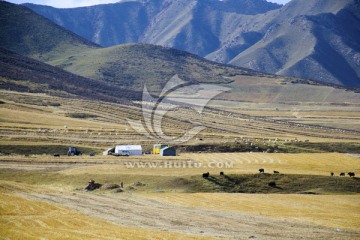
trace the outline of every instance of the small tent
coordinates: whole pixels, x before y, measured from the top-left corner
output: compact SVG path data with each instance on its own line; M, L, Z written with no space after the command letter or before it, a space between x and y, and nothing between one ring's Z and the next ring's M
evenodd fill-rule
M166 148L162 148L160 151L160 155L163 156L176 156L176 149L173 147L164 147Z
M161 149L168 147L170 146L166 144L154 144L152 152L154 154L160 154Z
M124 155L133 156L141 156L142 154L142 149L141 145L119 145L115 147L115 150L114 155L121 155L126 156Z
M111 155L111 153L116 149L112 148L110 148L106 150L103 152L103 155Z

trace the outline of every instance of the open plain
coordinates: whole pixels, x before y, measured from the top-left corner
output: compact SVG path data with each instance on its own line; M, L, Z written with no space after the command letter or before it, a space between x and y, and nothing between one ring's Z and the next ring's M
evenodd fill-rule
M175 157L162 157L150 154L138 157L124 157L102 156L102 151L116 144L140 144L149 149L154 142L135 131L128 125L127 119L140 117L139 106L117 104L48 96L49 95L2 91L1 118L0 194L1 204L1 239L37 239L40 235L48 239L249 239L356 239L360 237L360 219L359 178L339 177L340 172L360 172L358 108L357 103L346 106L330 105L340 111L326 110L329 105L325 103L297 105L273 103L278 109L252 102L252 108L227 105L222 99L214 100L202 114L190 109L182 109L168 113L162 125L168 135L178 136L191 126L189 119L202 122L207 128L186 144L178 144L179 154ZM68 157L66 151L69 144L77 146L84 152L84 156ZM83 190L91 178L102 184L102 188L88 192ZM331 119L332 126L305 124L315 117L325 122ZM124 190L105 187L124 182ZM204 172L210 172L210 179L202 178ZM258 174L258 168L265 168L265 174ZM345 129L343 119L352 126ZM61 157L52 157L53 152L59 152ZM79 118L71 113L84 113ZM276 182L276 187L270 186L269 182ZM219 175L220 170L224 172L224 176ZM334 172L335 176L331 177L329 172ZM97 155L89 156L93 151Z

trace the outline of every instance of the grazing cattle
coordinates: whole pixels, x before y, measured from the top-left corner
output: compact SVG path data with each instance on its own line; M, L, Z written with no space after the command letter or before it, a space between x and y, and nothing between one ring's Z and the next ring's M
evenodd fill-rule
M345 176L345 174L346 173L342 172L340 173L340 177L343 176Z
M58 153L54 153L53 156L56 157L60 157L60 154Z
M224 172L220 172L220 176L224 176Z
M92 191L101 187L102 185L103 184L95 183L95 181L91 179L88 183L88 184L85 188L86 191Z
M95 156L95 153L90 153L89 156Z
M268 186L272 187L276 187L276 185L275 181L272 181L268 183Z
M207 173L203 173L202 177L204 178L208 178L210 174L209 173L208 171Z
M333 176L334 176L334 172L331 172L330 175Z
M279 171L273 171L274 174L279 174Z
M263 168L260 168L259 171L259 173L264 173L265 172Z
M355 177L355 173L353 172L348 172L348 175L351 177Z

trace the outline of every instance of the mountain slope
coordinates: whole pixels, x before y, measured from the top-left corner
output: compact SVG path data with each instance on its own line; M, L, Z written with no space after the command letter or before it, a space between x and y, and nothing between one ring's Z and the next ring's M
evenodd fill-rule
M97 48L97 45L72 33L65 29L57 25L45 18L33 12L25 7L1 1L0 2L0 46L23 55L29 56L40 60L47 61L52 59L56 56L64 54L64 55L89 49Z
M272 20L269 28L262 39L255 44L239 54L230 63L236 65L243 66L262 71L270 72L283 75L299 77L337 84L355 87L360 87L360 44L355 39L360 39L360 30L359 26L360 20L359 15L356 15L356 11L360 11L359 5L355 5L351 3L353 1L337 1L337 4L330 5L328 1L308 1L308 10L315 9L322 13L313 16L303 15L304 11L300 6L303 6L302 1L294 0L284 7L283 11L287 14L295 16L289 19L280 14ZM315 7L320 4L323 8Z
M97 43L103 46L112 46L130 42L137 42L140 36L156 13L159 12L159 9L162 4L162 0L156 0L152 1L146 1L146 8L144 7L144 3L140 1L132 1L120 3L99 5L95 6L70 9L58 9L46 6L31 4L25 4L27 7L51 20L57 24L89 40Z
M59 96L77 96L85 98L117 102L122 101L127 101L127 99L139 99L141 95L130 90L124 91L118 87L94 80L89 79L72 74L61 69L43 63L30 58L24 57L8 50L0 48L0 88L2 89L25 92L47 93Z
M359 13L360 9L358 0L311 0L307 1L299 0L294 0L284 6L268 3L263 0L229 0L225 1L209 0L158 0L142 2L138 1L72 9L58 9L35 5L25 5L70 30L102 45L106 46L129 42L137 42L148 43L181 49L221 63L228 63L261 71L276 74L281 74L353 87L360 87L359 59L360 49L358 45L360 20Z
M216 97L227 104L239 106L250 102L261 103L273 103L283 105L305 103L326 103L343 104L343 102L360 104L360 94L333 86L324 86L315 82L260 73L250 70L216 63L179 50L146 44L126 44L118 46L87 51L51 63L64 68L68 71L103 82L107 82L126 91L130 90L137 91L142 91L145 84L151 94L157 97L167 82L175 75L190 84L206 83L229 88L230 90ZM194 98L194 94L189 94L180 98Z
M151 92L158 93L164 86L174 75L178 75L183 80L190 83L207 83L226 84L232 82L231 77L238 75L244 75L263 76L263 74L250 70L217 63L207 60L186 52L170 48L146 44L127 44L109 48L97 49L84 52L77 54L51 62L51 64L62 68L68 71L93 79L109 82L123 88L142 91L145 82Z
M224 12L238 14L254 15L266 12L280 7L280 5L269 3L264 0L229 0L225 1L213 0L164 0L144 1L128 1L111 4L106 4L89 7L76 8L72 9L58 9L50 7L32 4L24 4L28 7L39 14L44 16L61 26L79 35L103 46L112 46L124 43L131 43L145 41L148 43L156 43L147 38L147 33L151 33L150 38L159 38L159 34L169 31L166 37L168 40L178 34L177 30L181 30L187 23L192 22L197 25L201 13L205 16L207 11L222 13ZM198 18L191 21L194 16ZM182 50L190 50L188 49L182 48Z
M172 2L168 7L163 9L156 17L140 39L143 42L172 47L190 52L204 57L221 47L229 34L230 34L238 27L231 23L240 17L244 19L249 19L253 16L271 11L280 7L279 5L267 2L263 0L230 0L226 1L210 0L201 0L197 1L193 0L181 0Z

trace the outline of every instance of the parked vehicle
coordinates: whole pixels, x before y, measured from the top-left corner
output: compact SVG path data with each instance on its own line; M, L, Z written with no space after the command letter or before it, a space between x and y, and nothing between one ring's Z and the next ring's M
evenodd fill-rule
M83 154L75 147L69 147L69 149L67 155L70 156L78 156Z

